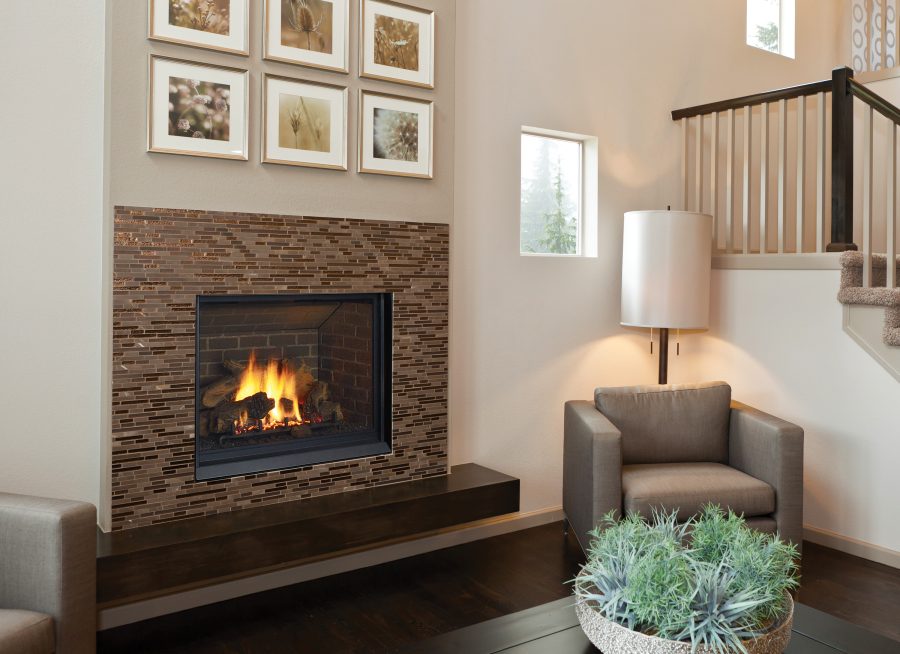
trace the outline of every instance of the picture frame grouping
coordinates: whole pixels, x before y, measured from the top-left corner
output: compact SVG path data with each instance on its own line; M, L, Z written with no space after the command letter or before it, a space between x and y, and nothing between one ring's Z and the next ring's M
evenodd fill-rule
M249 160L250 103L250 72L245 68L216 65L150 53L149 70L147 148L149 152L242 160ZM265 71L261 76L260 162L264 163L348 171L351 89L346 85L323 83ZM357 172L433 179L434 101L359 88L354 98L357 102ZM435 11L386 0L359 0L359 77L431 90L435 89ZM263 0L263 60L341 74L350 73L350 0ZM149 0L149 40L250 57L250 0Z

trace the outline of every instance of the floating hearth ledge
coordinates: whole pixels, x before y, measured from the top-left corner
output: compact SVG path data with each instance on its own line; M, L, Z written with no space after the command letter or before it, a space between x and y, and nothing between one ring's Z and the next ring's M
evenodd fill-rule
M196 588L415 539L480 520L518 512L520 480L475 464L453 465L450 474L220 514L110 533L98 533L97 588L98 603L101 610Z

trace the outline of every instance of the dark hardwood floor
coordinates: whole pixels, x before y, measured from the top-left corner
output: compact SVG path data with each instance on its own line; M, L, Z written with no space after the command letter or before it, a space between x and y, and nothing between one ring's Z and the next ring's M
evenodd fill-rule
M571 539L562 538L561 525L551 524L386 564L237 599L100 633L98 652L224 654L299 652L336 653L346 652L377 653L568 596L570 589L564 582L574 576L583 557ZM805 544L800 601L900 641L900 571L810 544Z
M798 595L799 602L891 638L900 642L900 570L896 569L805 541L803 551L801 586Z

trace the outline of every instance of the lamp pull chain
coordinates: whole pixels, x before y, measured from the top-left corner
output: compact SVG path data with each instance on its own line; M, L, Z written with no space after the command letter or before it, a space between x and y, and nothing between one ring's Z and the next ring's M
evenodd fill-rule
M653 329L651 326L650 333L650 351L651 357L653 354Z
M680 329L676 329L676 356L680 356Z

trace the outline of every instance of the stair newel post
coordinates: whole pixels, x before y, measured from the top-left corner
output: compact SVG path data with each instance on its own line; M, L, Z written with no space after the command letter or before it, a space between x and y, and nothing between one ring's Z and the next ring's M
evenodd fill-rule
M829 252L839 252L858 249L853 242L853 96L850 85L854 70L847 67L833 69L832 80L832 218L831 241L825 250Z

